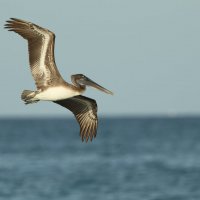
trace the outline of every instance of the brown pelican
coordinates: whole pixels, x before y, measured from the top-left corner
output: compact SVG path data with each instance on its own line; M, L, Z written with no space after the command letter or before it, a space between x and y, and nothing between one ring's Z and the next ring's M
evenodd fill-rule
M70 110L75 116L80 126L80 134L82 141L90 139L91 140L96 136L98 120L97 115L97 105L95 100L81 95L86 89L86 86L91 86L104 92L108 94L112 94L112 92L99 85L87 77L82 74L76 74L71 76L72 84L67 83L62 77L59 72L56 66L54 56L54 49L55 37L54 33L33 23L18 19L14 18L10 18L5 25L8 30L16 32L28 41L29 60L31 72L36 84L37 90L35 91L25 90L22 92L21 99L27 104L33 103L37 102L41 100L47 101L51 101L64 107Z

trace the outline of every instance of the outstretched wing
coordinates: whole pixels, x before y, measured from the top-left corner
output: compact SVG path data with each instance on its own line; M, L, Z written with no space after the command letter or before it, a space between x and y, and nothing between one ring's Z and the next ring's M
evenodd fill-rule
M6 25L5 23L5 28L9 29L9 31L13 31L17 33L27 40L28 40L29 59L31 71L37 87L39 89L53 85L57 82L62 79L62 78L56 66L54 58L54 49L55 37L54 33L53 33L48 30L38 26L30 22L14 18L11 18L11 20L8 20Z
M97 105L95 100L88 98L84 96L79 95L74 97L63 100L55 101L54 102L70 110L75 116L80 126L80 135L82 139L82 141L86 140L86 143L90 137L91 142L94 136L95 138L96 136L98 122L97 113Z

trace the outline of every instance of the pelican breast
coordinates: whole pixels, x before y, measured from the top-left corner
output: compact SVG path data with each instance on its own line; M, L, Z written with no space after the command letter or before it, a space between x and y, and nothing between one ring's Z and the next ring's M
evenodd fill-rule
M43 91L42 91L35 96L35 98L40 99L38 100L54 101L70 98L74 96L80 95L81 93L81 91L75 90L73 88L69 87L62 85L64 86L59 86L49 87Z

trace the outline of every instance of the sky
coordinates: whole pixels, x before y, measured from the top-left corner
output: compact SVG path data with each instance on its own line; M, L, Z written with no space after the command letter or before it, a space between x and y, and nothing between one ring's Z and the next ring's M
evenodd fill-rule
M0 62L1 67L0 80L0 117L25 116L71 116L71 113L51 102L41 102L26 106L20 99L21 92L25 89L34 90L35 86L29 69L27 43L24 39L14 33L3 29L6 20L12 17L23 19L47 28L56 34L55 55L57 67L66 81L71 82L70 74L82 73L106 88L114 92L113 96L102 93L89 87L84 95L96 100L98 104L98 114L104 116L159 115L200 115L200 0L194 0L136 0L61 0L57 1L41 0L28 1L24 0L13 1L9 0L0 0L0 36L1 40L0 51L1 55Z

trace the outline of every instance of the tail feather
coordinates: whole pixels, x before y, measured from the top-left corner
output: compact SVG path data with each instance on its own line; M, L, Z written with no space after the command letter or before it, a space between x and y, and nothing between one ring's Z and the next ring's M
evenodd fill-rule
M36 92L28 90L24 90L21 95L21 99L25 102L25 104L35 103L39 101L38 99L34 99L34 98L36 94Z

